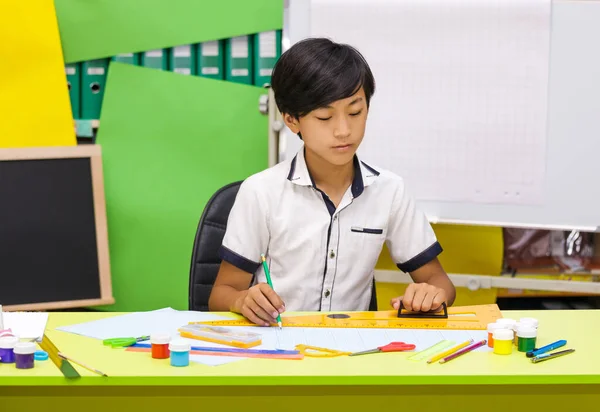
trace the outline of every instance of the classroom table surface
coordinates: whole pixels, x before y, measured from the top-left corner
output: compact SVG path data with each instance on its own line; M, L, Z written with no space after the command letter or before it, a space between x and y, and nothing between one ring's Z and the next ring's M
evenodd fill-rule
M46 333L61 352L103 371L109 377L102 377L74 364L82 377L75 380L66 380L51 361L37 362L34 369L19 370L10 364L0 364L0 386L54 386L58 385L107 386L138 386L142 385L173 386L199 385L204 386L269 386L378 385L516 385L577 384L600 385L600 358L597 346L599 336L600 310L562 310L558 311L504 311L503 316L511 318L534 317L539 320L538 347L565 338L568 343L563 349L572 348L577 350L572 354L544 362L534 364L522 353L514 350L512 354L504 356L485 352L473 352L445 364L408 361L409 353L384 353L359 357L307 358L300 360L247 359L218 366L210 366L191 362L188 367L178 368L170 366L169 361L152 359L148 353L135 353L103 346L102 341L55 330L59 327L121 314L119 313L93 312L50 312Z

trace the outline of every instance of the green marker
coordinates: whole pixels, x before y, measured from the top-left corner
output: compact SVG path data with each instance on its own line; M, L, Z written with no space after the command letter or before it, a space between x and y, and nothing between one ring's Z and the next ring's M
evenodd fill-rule
M274 290L272 282L269 271L264 254L261 254L261 258L266 277L268 283L270 287ZM280 330L282 329L282 323L281 319L280 314L278 314L277 319Z

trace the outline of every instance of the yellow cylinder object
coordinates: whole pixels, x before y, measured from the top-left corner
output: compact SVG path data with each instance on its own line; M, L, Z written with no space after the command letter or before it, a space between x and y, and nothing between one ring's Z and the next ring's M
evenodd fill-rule
M514 331L511 329L498 329L493 332L494 348L494 353L501 355L509 355L512 353L513 347Z

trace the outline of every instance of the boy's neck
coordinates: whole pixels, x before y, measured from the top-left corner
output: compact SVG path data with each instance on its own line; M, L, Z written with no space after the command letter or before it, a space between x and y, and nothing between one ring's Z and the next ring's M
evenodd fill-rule
M309 150L305 148L305 161L310 174L316 186L320 189L324 191L329 195L329 192L342 193L351 185L354 177L354 167L353 160L344 165L333 165Z

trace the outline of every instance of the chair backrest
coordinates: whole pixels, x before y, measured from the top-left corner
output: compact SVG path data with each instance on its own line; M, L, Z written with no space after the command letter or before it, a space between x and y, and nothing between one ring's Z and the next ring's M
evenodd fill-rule
M217 276L221 262L218 252L225 234L228 217L233 205L242 181L238 181L227 185L221 188L211 197L203 211L198 225L193 247L189 281L189 310L208 311L208 302L212 288Z
M208 303L212 288L217 276L221 262L218 252L225 234L228 217L234 203L242 181L238 181L227 185L219 189L211 198L204 209L198 225L193 247L189 281L189 310L208 311ZM369 307L369 311L377 311L377 303L375 283L373 280L372 294Z

